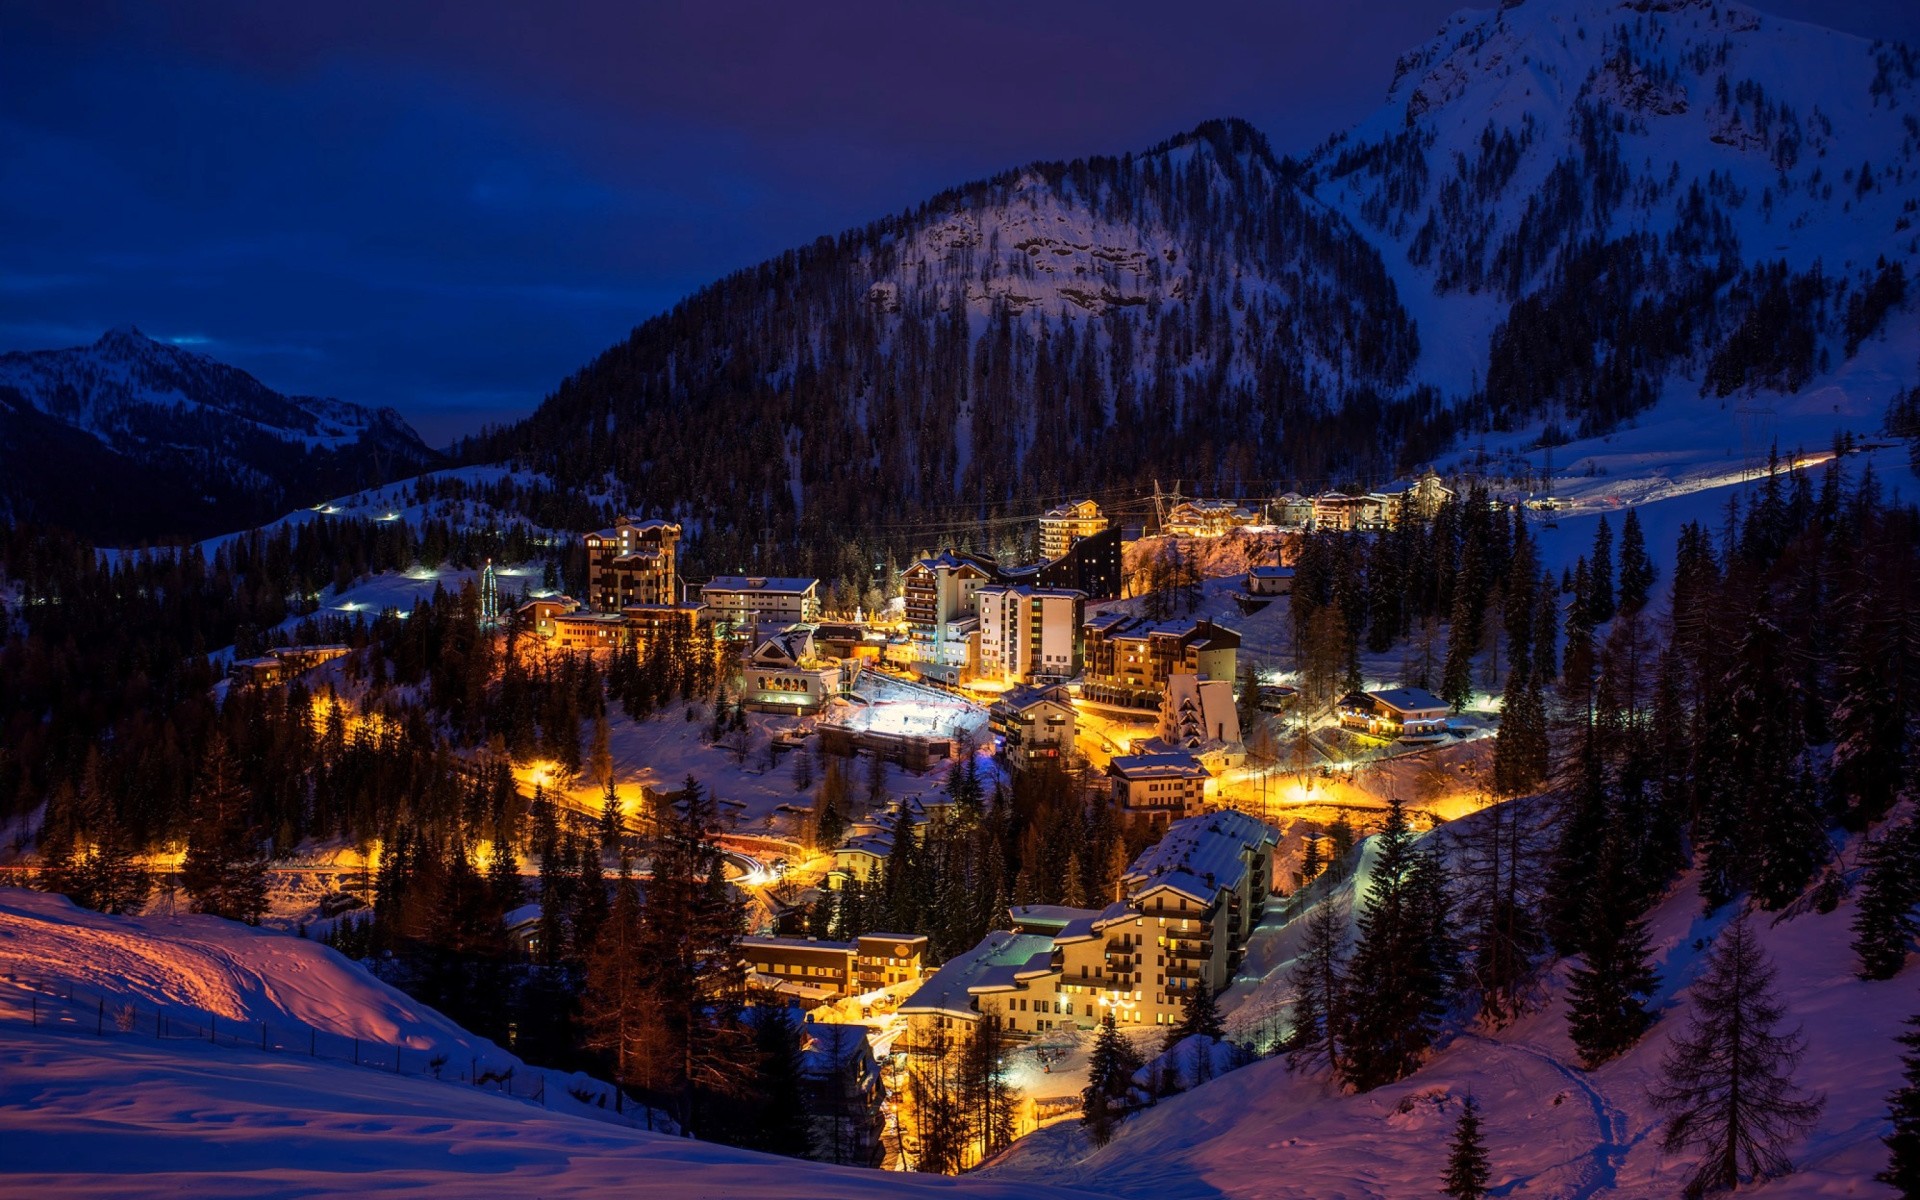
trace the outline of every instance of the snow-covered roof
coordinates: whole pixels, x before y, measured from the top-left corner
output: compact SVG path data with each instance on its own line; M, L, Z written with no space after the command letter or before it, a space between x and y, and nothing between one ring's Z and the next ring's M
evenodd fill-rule
M804 938L769 936L743 936L738 943L743 947L755 947L772 949L837 951L850 953L854 948L854 943Z
M1192 754L1174 752L1172 753L1124 755L1112 758L1109 763L1110 774L1130 780L1206 778L1210 773Z
M716 576L703 585L703 592L751 592L799 595L817 589L819 581L815 578L779 577Z
M1276 579L1284 579L1293 578L1296 570L1292 567L1270 566L1255 566L1249 569L1249 575L1257 578Z
M1370 692L1366 694L1376 701L1402 713L1425 709L1448 709L1448 703L1424 688L1403 687Z
M1278 835L1272 828L1251 817L1228 809L1173 822L1162 840L1141 853L1123 876L1130 895L1139 895L1164 886L1204 903L1211 903L1221 889L1236 887L1247 869L1247 852L1265 843L1276 842Z
M905 1013L944 1013L970 1017L975 1013L971 1003L972 989L977 985L1000 986L987 980L1005 978L1007 987L1013 984L1015 970L1026 970L1038 954L1050 960L1053 942L1051 935L1018 934L994 930L972 949L950 960L923 983L898 1011Z
M1076 921L1098 917L1099 911L1061 905L1034 905L1011 906L1009 912L1015 924L1027 931L1046 930L1056 934Z

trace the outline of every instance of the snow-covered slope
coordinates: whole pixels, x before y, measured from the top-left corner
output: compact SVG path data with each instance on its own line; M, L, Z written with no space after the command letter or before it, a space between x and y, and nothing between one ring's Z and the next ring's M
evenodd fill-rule
M505 1058L497 1048L371 975L362 967L320 943L208 916L115 917L76 907L63 896L0 887L0 976L29 982L38 987L71 985L118 1000L212 1015L229 1022L312 1027L326 1033L418 1050Z
M1531 0L1454 14L1432 40L1402 56L1385 104L1348 134L1332 138L1310 161L1309 185L1315 196L1348 216L1378 244L1422 333L1418 376L1457 396L1506 387L1497 324L1522 318L1580 344L1617 390L1639 373L1657 384L1671 370L1699 377L1716 345L1731 336L1752 306L1735 295L1741 270L1778 261L1790 275L1819 271L1827 292L1795 298L1797 307L1820 308L1821 347L1835 362L1852 354L1844 327L1849 306L1886 261L1903 264L1910 278L1920 257L1916 188L1920 188L1920 54L1715 0Z
M174 345L154 341L130 327L110 331L89 347L0 354L0 464L7 468L0 483L0 510L95 531L143 536L204 531L264 519L286 503L311 503L322 496L415 470L436 457L392 409L371 410L339 400L279 395L246 372ZM111 515L115 502L128 506L117 518Z
M0 1007L0 1194L65 1200L179 1197L269 1200L386 1196L564 1200L873 1200L947 1197L953 1200L1063 1200L1097 1194L1049 1185L908 1175L823 1166L587 1120L461 1086L234 1048L30 1029Z
M78 910L59 897L0 888L0 1183L0 1195L48 1197L302 1197L385 1194L530 1197L1062 1197L1086 1194L993 1181L961 1181L829 1168L629 1128L598 1107L584 1107L566 1092L591 1081L553 1078L536 1104L453 1082L309 1057L305 1039L278 1053L180 1036L183 1010L246 1024L310 1024L326 1032L441 1054L458 1064L474 1056L497 1071L518 1061L380 982L351 962L315 943L206 917L119 918ZM173 1035L159 1038L150 1023L116 1028L115 1002L165 1006L174 1013ZM47 997L48 985L86 988L85 1021ZM104 1034L96 1034L92 995L107 996Z
M1654 1000L1659 1022L1633 1052L1589 1074L1580 1070L1565 1031L1565 964L1549 979L1542 1008L1496 1034L1459 1030L1423 1069L1405 1081L1361 1095L1341 1095L1321 1080L1290 1075L1283 1059L1269 1059L1201 1086L1130 1119L1109 1146L1093 1151L1072 1122L1045 1129L1018 1143L988 1174L1094 1185L1124 1197L1204 1196L1312 1200L1376 1200L1436 1193L1460 1100L1470 1091L1482 1105L1496 1196L1678 1196L1693 1158L1661 1154L1658 1120L1645 1096L1671 1038L1687 1026L1687 990L1731 910L1704 917L1691 878L1651 914L1649 929L1663 983ZM1871 1176L1884 1165L1885 1096L1896 1084L1898 1058L1893 1039L1917 1006L1912 968L1894 981L1868 984L1855 978L1848 929L1854 911L1849 902L1828 915L1810 914L1771 925L1768 913L1754 916L1762 944L1780 969L1780 987L1792 1022L1803 1025L1809 1047L1796 1079L1828 1096L1819 1124L1792 1152L1797 1173L1754 1190L1762 1197L1886 1196ZM1281 928L1255 968L1265 982L1238 985L1222 999L1247 1020L1282 993L1294 935ZM1342 888L1334 902L1351 904L1351 889ZM1364 866L1352 886L1365 889Z

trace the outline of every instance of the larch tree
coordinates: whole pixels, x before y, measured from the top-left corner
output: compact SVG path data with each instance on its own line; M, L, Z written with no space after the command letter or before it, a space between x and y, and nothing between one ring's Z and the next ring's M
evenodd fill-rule
M1689 1028L1674 1040L1663 1060L1663 1080L1652 1089L1649 1098L1666 1119L1663 1147L1669 1154L1697 1148L1702 1154L1687 1183L1690 1195L1719 1191L1791 1173L1787 1147L1819 1118L1825 1098L1801 1091L1791 1076L1805 1048L1799 1031L1781 1033L1778 1028L1787 1011L1774 988L1777 970L1768 960L1747 919L1736 919L1723 931L1692 993L1693 1011Z
M1345 1023L1347 988L1345 963L1342 951L1346 920L1342 906L1331 898L1316 905L1307 919L1305 944L1288 977L1295 996L1284 1046L1290 1071L1309 1073L1325 1068L1330 1078L1339 1078L1343 1068L1341 1031Z

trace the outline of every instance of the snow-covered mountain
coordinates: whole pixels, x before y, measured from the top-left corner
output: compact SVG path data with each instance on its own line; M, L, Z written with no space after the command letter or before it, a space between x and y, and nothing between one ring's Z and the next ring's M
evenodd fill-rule
M106 538L132 538L202 533L265 520L288 507L413 472L437 457L393 409L372 410L338 400L281 395L239 369L126 328L111 330L89 347L0 354L0 513L58 523Z
M472 451L494 459L522 453L557 479L619 477L637 505L673 506L714 534L721 559L742 562L772 537L938 516L950 523L1024 510L1074 490L1131 488L1174 477L1242 496L1267 486L1378 480L1482 435L1556 420L1571 436L1607 432L1664 398L1802 392L1893 326L1914 324L1907 282L1920 267L1920 54L1712 0L1531 0L1453 16L1433 40L1405 55L1380 109L1299 161L1276 158L1251 126L1220 120L1139 154L1028 166L937 196L911 211L794 251L705 288L569 379L527 423Z
M1423 354L1414 376L1482 406L1474 416L1501 426L1556 400L1569 423L1600 430L1648 404L1675 375L1718 397L1749 390L1800 391L1814 373L1851 356L1897 307L1920 255L1920 54L1713 0L1530 0L1453 16L1432 40L1402 57L1385 104L1351 132L1332 138L1312 156L1303 181L1315 197L1347 216L1379 247L1420 330Z

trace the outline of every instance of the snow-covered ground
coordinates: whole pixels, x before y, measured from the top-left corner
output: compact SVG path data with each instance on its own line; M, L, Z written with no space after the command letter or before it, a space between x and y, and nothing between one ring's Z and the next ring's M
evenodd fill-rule
M587 1120L456 1085L232 1048L31 1029L0 1014L0 1195L54 1199L160 1197L308 1200L315 1197L429 1196L450 1198L658 1198L662 1200L817 1200L948 1197L958 1200L1061 1200L1090 1193L1053 1186L975 1178L957 1180L823 1166Z
M1565 1031L1565 965L1547 981L1542 1007L1502 1031L1458 1030L1423 1069L1407 1080L1363 1095L1342 1095L1322 1080L1291 1075L1282 1060L1265 1060L1166 1101L1129 1120L1111 1145L1094 1151L1072 1122L1024 1138L987 1175L1095 1186L1119 1197L1201 1196L1356 1200L1434 1194L1460 1100L1470 1091L1482 1104L1496 1196L1678 1196L1692 1158L1661 1153L1657 1118L1645 1096L1671 1038L1686 1026L1688 988L1729 911L1705 917L1691 877L1650 916L1650 931L1663 984L1654 1000L1659 1023L1631 1053L1589 1074L1580 1070ZM1763 944L1780 969L1780 991L1809 1045L1796 1080L1828 1096L1825 1111L1812 1133L1792 1149L1797 1173L1754 1190L1773 1198L1890 1195L1871 1176L1884 1165L1885 1095L1895 1086L1898 1060L1893 1039L1916 1006L1912 969L1892 983L1865 983L1854 978L1848 931L1853 912L1850 902L1828 915L1811 914L1774 924L1766 913L1754 917ZM1295 951L1296 930L1280 927L1258 933L1241 982L1221 997L1232 1030L1244 1034L1284 993L1284 973ZM1349 905L1368 879L1365 863L1334 901Z
M201 915L112 917L76 907L59 895L0 887L0 978L78 986L114 999L214 1016L241 1024L306 1025L334 1035L466 1058L476 1054L507 1061L507 1053L369 974L364 968L318 942Z

